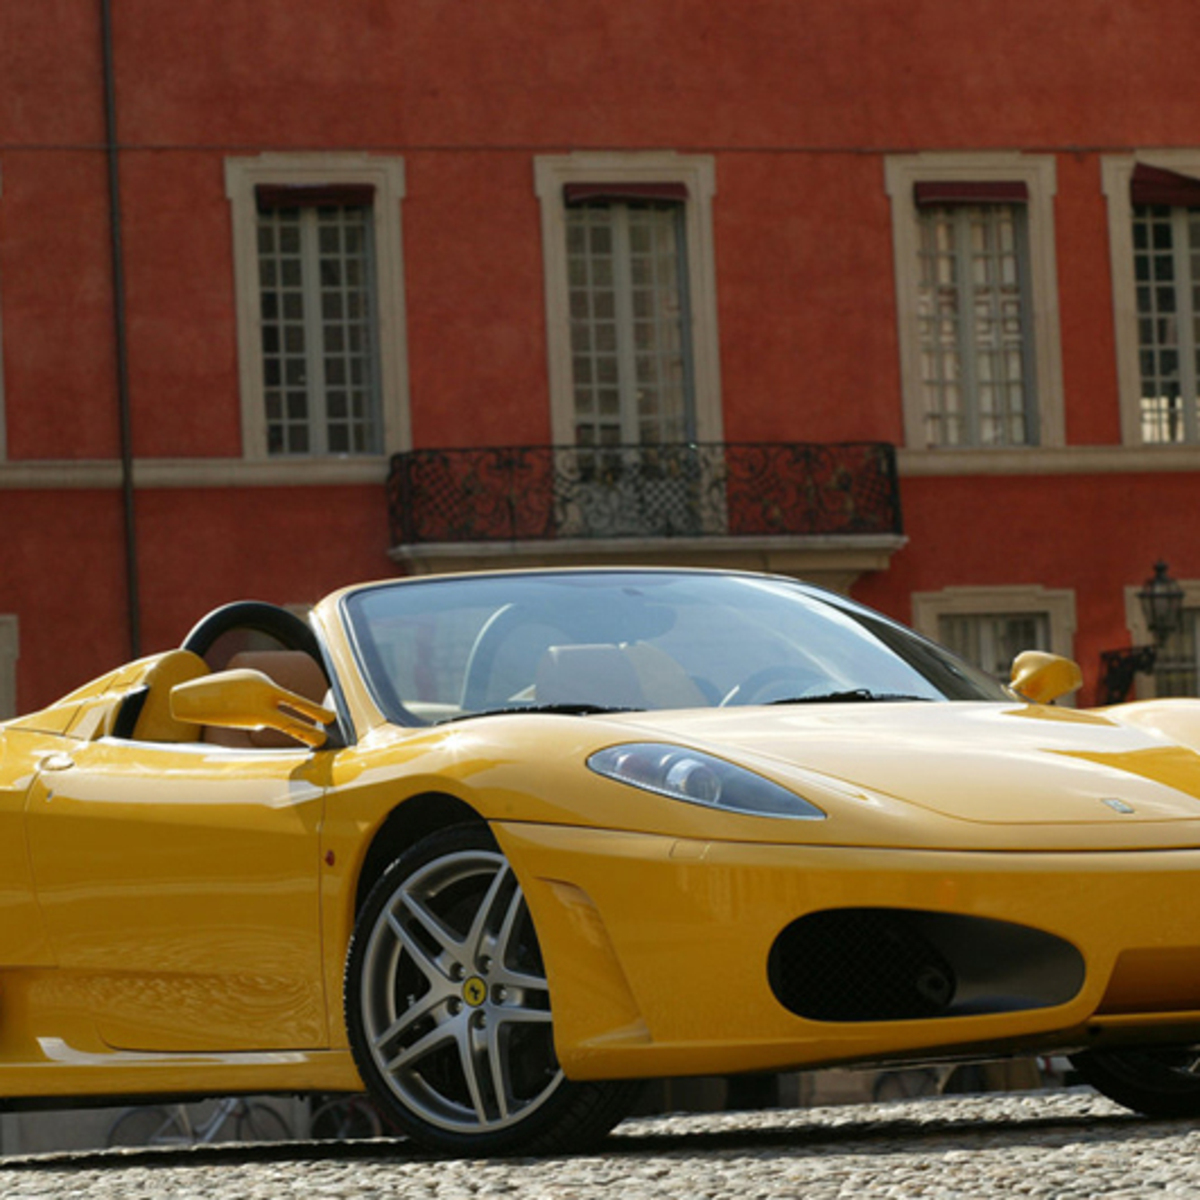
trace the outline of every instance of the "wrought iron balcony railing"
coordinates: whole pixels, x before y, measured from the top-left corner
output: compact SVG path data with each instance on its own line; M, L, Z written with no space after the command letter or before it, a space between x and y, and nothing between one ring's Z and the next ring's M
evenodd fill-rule
M559 539L571 539L900 534L902 530L894 448L886 443L801 444L789 443L609 445L605 447L539 446L410 451L393 456L389 481L389 511L394 545Z

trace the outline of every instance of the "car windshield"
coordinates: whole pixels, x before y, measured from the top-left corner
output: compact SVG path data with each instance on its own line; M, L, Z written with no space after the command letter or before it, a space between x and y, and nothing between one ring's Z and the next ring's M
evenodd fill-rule
M612 570L464 576L372 586L345 596L342 609L368 685L389 721L418 726L497 712L589 712L768 704L911 700L1003 700L1009 697L996 681L898 624L845 598L785 579L720 573Z

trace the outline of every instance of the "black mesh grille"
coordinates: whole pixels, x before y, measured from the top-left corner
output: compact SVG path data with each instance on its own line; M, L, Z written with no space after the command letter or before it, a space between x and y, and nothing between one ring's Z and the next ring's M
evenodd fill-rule
M813 913L792 923L780 934L771 951L768 964L771 987L781 1003L795 1014L814 1020L846 1022L928 1018L946 1013L954 999L957 978L949 962L919 929L919 914L902 910L874 909L844 909Z

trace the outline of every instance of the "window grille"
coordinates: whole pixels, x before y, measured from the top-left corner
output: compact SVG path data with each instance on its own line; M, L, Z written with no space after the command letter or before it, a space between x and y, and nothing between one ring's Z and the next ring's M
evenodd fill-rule
M695 425L683 204L675 203L591 202L567 207L567 253L576 443L584 447L695 441Z
M358 205L261 208L257 217L264 390L268 452L273 455L377 454L382 450L372 209Z
M920 272L918 298L921 382L927 443L936 446L1001 446L1035 444L1038 440L1029 295L1027 219L1023 204L927 205L919 211Z
M1139 366L1141 382L1140 416L1143 441L1150 443L1176 443L1198 441L1198 376L1200 372L1200 340L1197 322L1200 311L1200 209L1159 205L1134 205L1133 214L1134 265L1137 301Z
M1010 681L1012 660L1024 650L1050 650L1050 620L1047 612L1014 613L942 614L938 620L939 640L955 653L1003 682Z

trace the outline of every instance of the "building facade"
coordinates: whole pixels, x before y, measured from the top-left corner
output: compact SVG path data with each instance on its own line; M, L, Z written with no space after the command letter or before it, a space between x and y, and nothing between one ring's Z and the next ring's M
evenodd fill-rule
M301 606L354 579L484 565L635 561L760 567L842 588L1002 673L1015 650L1040 645L1079 659L1093 701L1102 651L1146 640L1135 592L1159 558L1185 586L1187 620L1162 657L1162 690L1195 692L1200 600L1200 104L1186 80L1200 15L1187 0L1058 0L749 0L467 4L460 0L270 0L179 6L156 0L0 2L0 520L6 535L0 582L0 714L33 708L130 656L173 646L208 608L244 596Z

